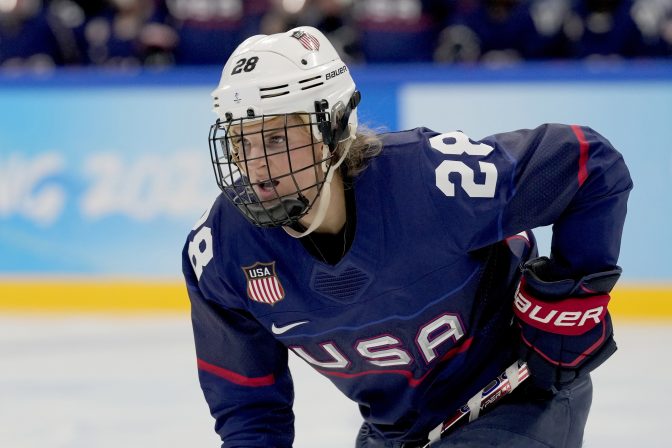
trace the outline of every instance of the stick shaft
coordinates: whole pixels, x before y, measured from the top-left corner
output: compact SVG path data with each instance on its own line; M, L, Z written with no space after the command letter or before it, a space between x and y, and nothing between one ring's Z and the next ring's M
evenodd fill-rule
M506 372L502 373L479 392L480 396L480 411L482 412L492 407L504 397L509 394L521 383L529 377L529 371L526 363L517 361L512 367L517 366L518 381L511 382L507 377ZM454 413L451 417L447 419L434 429L430 434L437 434L436 439L429 442L422 448L429 448L432 443L448 433L451 428L455 427L458 422L463 422L471 412L468 404L465 404Z

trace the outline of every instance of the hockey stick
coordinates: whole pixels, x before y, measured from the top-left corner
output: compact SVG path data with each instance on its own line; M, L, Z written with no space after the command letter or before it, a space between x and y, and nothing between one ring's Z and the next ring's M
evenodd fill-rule
M501 399L512 392L518 385L529 377L529 371L526 363L522 362L516 361L502 373L474 396L463 406L449 418L440 424L429 433L429 442L422 448L429 448L431 444L437 441L459 422L465 422L464 417L468 415L470 422L476 419L481 412L491 407Z

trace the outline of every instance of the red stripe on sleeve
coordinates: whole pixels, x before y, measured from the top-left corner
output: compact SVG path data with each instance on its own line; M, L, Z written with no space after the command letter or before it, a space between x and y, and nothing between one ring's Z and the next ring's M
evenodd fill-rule
M276 382L273 374L261 377L255 377L253 378L244 376L218 366L206 362L201 359L197 359L197 365L199 369L215 375L236 384L251 387L260 387L273 385Z
M578 176L578 182L580 187L584 183L587 177L587 165L588 157L589 145L581 128L577 125L572 125L571 127L578 140L580 148Z

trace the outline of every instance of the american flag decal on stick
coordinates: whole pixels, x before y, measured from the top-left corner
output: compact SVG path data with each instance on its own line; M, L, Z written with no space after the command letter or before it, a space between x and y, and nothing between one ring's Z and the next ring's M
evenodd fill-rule
M320 44L317 38L303 31L299 30L293 33L292 37L296 38L303 46L305 48L312 51L319 51Z
M250 299L262 303L273 304L281 300L285 297L285 293L277 275L275 268L275 262L265 263L258 262L251 266L242 267L247 279L247 293Z

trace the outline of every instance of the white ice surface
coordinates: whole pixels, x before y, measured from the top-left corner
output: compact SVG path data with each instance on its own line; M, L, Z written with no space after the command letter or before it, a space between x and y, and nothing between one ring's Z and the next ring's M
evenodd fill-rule
M0 316L0 448L20 448L219 447L219 441L197 381L193 344L189 319L184 317ZM666 400L667 379L672 378L670 351L672 344L672 324L616 324L620 351L594 374L595 395L585 441L584 448L642 447L653 448L670 446L669 437L670 412ZM293 356L291 364L296 390L296 448L320 447L331 448L352 447L360 421L356 406L343 397L330 383Z

